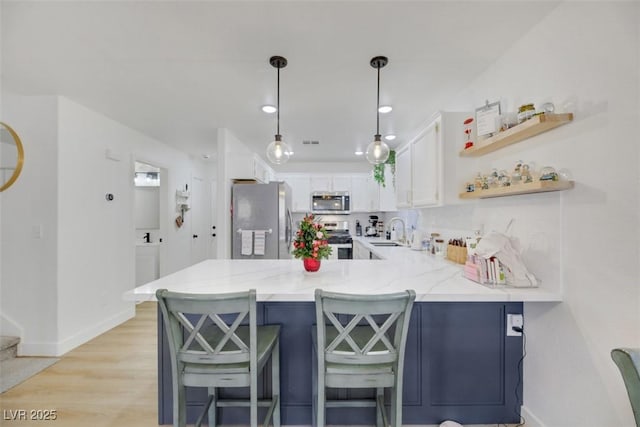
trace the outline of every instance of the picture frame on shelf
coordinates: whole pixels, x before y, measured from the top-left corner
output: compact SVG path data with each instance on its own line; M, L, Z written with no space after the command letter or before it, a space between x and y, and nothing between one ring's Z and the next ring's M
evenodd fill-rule
M476 109L476 121L477 137L489 137L494 135L500 131L500 118L501 110L499 101L492 103L491 104L487 100L485 105Z

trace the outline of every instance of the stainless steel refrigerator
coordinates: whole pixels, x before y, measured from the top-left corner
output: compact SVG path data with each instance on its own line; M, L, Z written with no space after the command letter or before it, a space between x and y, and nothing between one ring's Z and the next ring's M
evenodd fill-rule
M273 182L266 184L234 184L232 188L232 259L282 259L291 258L290 248L292 239L291 192L290 188L285 182Z

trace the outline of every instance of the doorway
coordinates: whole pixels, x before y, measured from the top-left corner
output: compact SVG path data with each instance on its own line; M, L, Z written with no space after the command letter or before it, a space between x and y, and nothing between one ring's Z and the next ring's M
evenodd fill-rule
M134 182L134 198L135 254L135 286L139 286L161 277L165 272L166 267L164 249L162 244L165 233L168 200L167 195L167 170L149 163L141 161L135 161Z

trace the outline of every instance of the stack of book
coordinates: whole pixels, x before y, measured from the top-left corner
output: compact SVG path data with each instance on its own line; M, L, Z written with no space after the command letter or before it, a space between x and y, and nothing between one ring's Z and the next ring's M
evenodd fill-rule
M507 284L506 274L507 267L502 264L495 256L487 259L481 257L477 255L469 255L465 264L464 271L464 276L468 279L472 280L481 284L497 285L502 284Z

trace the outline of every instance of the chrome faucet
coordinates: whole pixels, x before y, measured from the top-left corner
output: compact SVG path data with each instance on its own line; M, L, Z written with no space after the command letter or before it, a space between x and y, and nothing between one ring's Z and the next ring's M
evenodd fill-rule
M397 240L404 245L407 241L406 236L406 228L405 223L403 219L399 217L392 217L387 224L387 231L391 230L392 223L395 221L399 221L402 225L402 236Z

